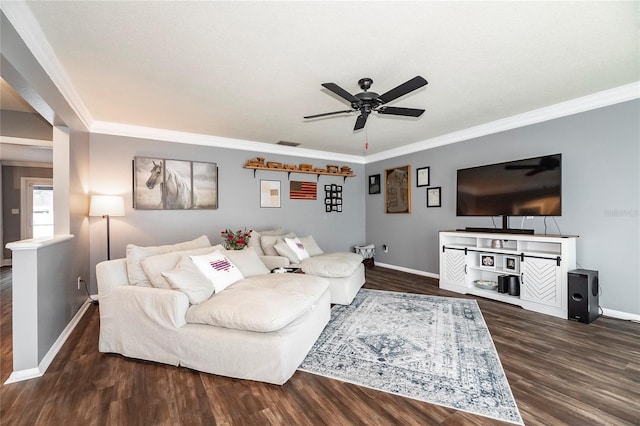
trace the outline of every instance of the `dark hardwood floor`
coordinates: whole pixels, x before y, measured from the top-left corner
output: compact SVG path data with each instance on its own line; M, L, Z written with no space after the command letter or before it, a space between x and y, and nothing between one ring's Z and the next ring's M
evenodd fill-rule
M69 338L43 377L0 387L0 425L262 425L266 424L303 425L487 425L499 422L452 409L417 401L298 371L283 387L210 375L187 369L140 361L98 352L99 307L91 305L81 322ZM491 334L525 424L530 425L640 425L640 324L601 317L588 325L530 312L502 303L480 299L479 304ZM467 297L438 289L436 280L393 270L376 267L368 270L366 288L458 297ZM3 383L11 372L11 283L4 268L1 277L1 334L0 375Z

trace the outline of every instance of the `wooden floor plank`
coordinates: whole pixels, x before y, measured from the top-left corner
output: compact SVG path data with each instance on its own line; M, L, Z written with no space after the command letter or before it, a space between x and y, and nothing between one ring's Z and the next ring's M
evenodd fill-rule
M183 368L125 358L119 355L98 353L99 308L92 304L43 377L3 386L0 390L0 424L5 425L179 425L396 425L495 425L501 422L449 408L426 403L299 371L284 386L278 386L211 375ZM602 317L587 325L527 311L515 306L489 300L477 299L526 425L640 425L640 324ZM471 297L438 289L436 279L378 267L366 269L366 288L462 298ZM5 382L12 370L11 337L11 280L9 267L0 270L0 378Z

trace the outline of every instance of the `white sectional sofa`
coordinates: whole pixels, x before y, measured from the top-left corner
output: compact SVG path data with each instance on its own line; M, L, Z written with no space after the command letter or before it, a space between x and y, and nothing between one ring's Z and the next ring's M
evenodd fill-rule
M291 377L329 321L331 296L329 279L309 274L271 274L252 248L236 253L226 252L220 247L213 247L201 239L173 246L145 247L127 246L127 258L101 262L96 268L100 307L100 327L99 350L135 358L182 366L214 374L282 385ZM215 283L210 290L208 279L196 265L202 256L210 265L232 263L244 276L220 291ZM222 260L210 261L213 255L222 256Z
M299 267L306 274L327 278L330 282L331 304L349 305L365 282L363 258L360 254L347 252L324 253L314 240L312 236L302 237L298 239L294 233L288 232L281 229L262 231L252 231L248 246L255 250L269 269L281 267ZM295 253L285 241L290 243L292 239L297 239L309 256L301 260L299 254Z

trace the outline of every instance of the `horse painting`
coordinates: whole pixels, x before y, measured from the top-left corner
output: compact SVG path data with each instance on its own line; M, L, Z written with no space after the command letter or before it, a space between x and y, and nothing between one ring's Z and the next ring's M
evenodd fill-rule
M194 187L192 193L190 182L181 176L172 168L165 166L165 161L162 160L157 163L152 161L153 166L150 171L150 175L145 184L150 191L158 184L162 195L160 206L165 209L189 209L193 207L197 204L197 193Z

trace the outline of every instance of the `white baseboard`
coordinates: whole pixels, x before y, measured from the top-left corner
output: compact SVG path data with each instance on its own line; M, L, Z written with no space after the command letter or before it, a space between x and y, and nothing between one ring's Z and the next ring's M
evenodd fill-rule
M637 322L640 322L640 315L610 309L606 308L602 308L604 316L617 319L626 320ZM398 266L394 265L377 262L375 262L375 265L391 269L414 274L439 279L439 274L432 273Z
M375 265L404 272L415 274L432 278L439 279L439 275L433 273L402 267L394 265L377 262L375 262Z
M90 301L86 300L78 311L53 344L40 363L37 368L32 368L23 370L13 371L5 383L8 384L30 379L40 377L44 374L55 357L75 328L89 307Z
M602 308L603 316L624 320L627 320L635 322L640 322L640 315L623 312L606 308Z

